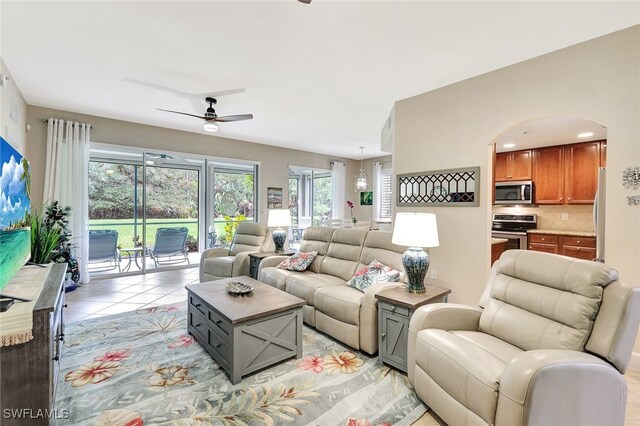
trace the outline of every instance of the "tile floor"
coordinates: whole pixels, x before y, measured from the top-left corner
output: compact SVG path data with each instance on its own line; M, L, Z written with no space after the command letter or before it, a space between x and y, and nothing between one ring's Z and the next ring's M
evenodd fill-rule
M65 322L69 323L97 317L115 314L160 305L173 303L186 300L186 291L183 286L198 282L198 268L191 268L132 276L102 279L93 279L87 284L65 295L67 305Z
M104 279L96 279L72 292L66 294L67 307L65 322L72 322L134 310L145 307L149 307L178 302L186 300L186 294L185 285L198 282L198 268L165 271L143 275ZM626 425L640 425L640 371L628 370L625 376L628 386ZM430 410L412 425L417 426L441 426L445 424L441 419Z

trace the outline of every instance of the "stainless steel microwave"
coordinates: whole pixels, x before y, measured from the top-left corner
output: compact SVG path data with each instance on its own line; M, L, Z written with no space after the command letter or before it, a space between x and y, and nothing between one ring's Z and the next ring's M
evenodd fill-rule
M534 196L534 185L532 181L512 181L508 182L495 182L495 204L510 205L520 205L533 204Z

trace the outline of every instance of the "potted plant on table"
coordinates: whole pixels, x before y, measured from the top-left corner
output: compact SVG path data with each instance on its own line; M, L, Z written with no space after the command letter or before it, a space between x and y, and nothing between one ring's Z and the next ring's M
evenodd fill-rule
M348 200L347 203L348 206L350 210L351 220L351 221L354 227L356 224L358 219L353 215L353 209L354 205L352 201Z
M45 205L42 211L37 211L29 217L31 229L31 262L39 264L46 264L51 262L62 263L67 263L67 282L65 286L66 291L75 290L80 279L79 264L73 253L74 246L71 242L71 233L68 227L68 218L71 213L71 207L61 207L56 200Z

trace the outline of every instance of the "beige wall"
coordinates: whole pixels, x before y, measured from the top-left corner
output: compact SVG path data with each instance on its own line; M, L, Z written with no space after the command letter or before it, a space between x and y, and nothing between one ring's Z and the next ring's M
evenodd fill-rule
M474 166L480 166L482 183L481 206L468 208L450 207L423 209L437 213L441 246L431 250L432 268L438 269L438 280L434 284L452 288L450 301L476 305L486 279L489 264L490 176L489 144L502 132L523 121L546 116L576 116L599 122L608 127L608 166L606 230L606 261L619 270L622 283L640 287L640 207L627 205L626 196L638 193L622 188L621 173L627 167L640 165L640 25L561 50L411 98L396 102L396 119L394 157L394 173L403 173ZM640 351L640 342L635 350Z
M25 133L27 105L8 68L0 56L0 72L10 77L5 83L5 87L0 87L0 135L22 154L25 155ZM15 122L10 116L10 109L12 103L16 106L17 118Z
M41 121L45 118L60 118L85 122L92 125L91 138L92 142L98 142L160 150L189 153L260 162L259 182L260 190L259 208L261 212L260 221L266 221L266 187L282 187L285 201L287 199L288 177L288 166L293 165L330 170L330 161L335 160L344 161L347 165L347 179L357 173L356 164L353 160L253 143L217 137L209 135L193 133L62 111L29 106L27 113L27 120L33 128L27 134L27 155L32 165L32 199L35 206L40 205L43 194L47 125Z

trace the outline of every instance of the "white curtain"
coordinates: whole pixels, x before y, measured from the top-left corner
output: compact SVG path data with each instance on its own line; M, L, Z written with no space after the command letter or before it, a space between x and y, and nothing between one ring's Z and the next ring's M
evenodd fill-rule
M90 280L87 268L88 250L88 173L90 126L83 123L71 122L50 118L48 122L47 141L47 157L43 203L58 201L62 207L71 206L72 210L69 225L72 236L72 243L75 247L75 254L78 259L80 271L80 281L85 284Z
M372 179L373 195L373 202L372 219L377 220L381 218L382 210L382 182L383 168L381 162L373 162L373 175Z
M345 196L346 176L346 164L341 162L333 161L331 164L332 190L332 219L341 219L345 218L346 195Z

